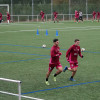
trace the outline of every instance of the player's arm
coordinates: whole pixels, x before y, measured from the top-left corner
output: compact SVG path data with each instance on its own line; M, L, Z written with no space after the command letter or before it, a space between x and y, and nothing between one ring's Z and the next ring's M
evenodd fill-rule
M81 53L81 49L79 47L79 55L82 59L83 57L83 55Z
M66 54L66 58L68 62L69 60L69 56L71 51L73 47L72 45L67 51Z
M54 49L52 47L51 52L51 57L54 57L62 55L62 53L60 52L56 53Z

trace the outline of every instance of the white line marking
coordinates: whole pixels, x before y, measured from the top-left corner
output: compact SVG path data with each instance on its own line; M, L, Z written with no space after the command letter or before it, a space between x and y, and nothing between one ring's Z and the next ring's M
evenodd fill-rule
M59 28L51 28L47 30L52 31L56 31L58 29L58 31L69 31L78 30L76 31L81 30L100 30L100 26L88 26L86 27L71 27ZM0 32L0 33L4 33L15 32L26 32L37 31L37 29L35 30L20 30L12 31L8 31ZM38 29L41 31L46 31L46 29Z

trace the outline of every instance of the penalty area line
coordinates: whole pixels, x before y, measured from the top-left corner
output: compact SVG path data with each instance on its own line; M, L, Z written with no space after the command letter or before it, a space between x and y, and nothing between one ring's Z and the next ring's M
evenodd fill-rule
M52 88L41 90L34 91L25 93L21 93L23 94L21 95L28 94L39 92L52 90L64 88L69 87L82 85L94 83L100 82L100 80L96 81L88 82L76 84L65 86L60 87Z

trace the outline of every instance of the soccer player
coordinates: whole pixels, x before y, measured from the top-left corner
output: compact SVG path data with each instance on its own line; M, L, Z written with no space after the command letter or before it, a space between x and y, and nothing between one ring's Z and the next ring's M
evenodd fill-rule
M59 44L59 40L58 39L54 39L53 42L54 45L52 46L51 51L51 56L49 64L49 68L47 73L46 76L46 82L45 80L46 85L50 85L48 81L48 79L53 69L56 67L57 71L54 75L54 81L56 81L56 76L62 72L63 70L62 66L59 60L59 59L62 54L59 50L60 50L60 47L58 46Z
M7 22L9 25L10 21L10 15L7 11Z
M76 9L75 11L75 21L74 22L78 21L77 22L78 24L79 17L79 13Z
M2 13L0 13L0 24L2 21Z
M80 19L83 23L82 11L79 11L79 21Z
M56 20L58 23L59 21L57 18L58 12L54 11L53 13L54 17L54 24Z
M44 17L45 13L41 10L40 14L41 16L41 21L45 22L43 21L45 21Z
M70 63L70 67L69 68L66 66L63 71L64 73L67 69L68 70L72 72L72 76L70 78L71 81L77 81L73 79L75 78L73 78L75 75L77 71L78 64L77 57L78 59L78 54L82 59L83 57L82 53L81 55L81 50L79 44L80 43L79 39L75 39L74 43L75 41L75 44L70 47L67 51L66 54L66 58L69 63Z
M0 24L2 21L2 13L0 13Z
M99 22L100 16L100 12L97 12L97 22Z
M93 16L92 23L94 21L96 16L96 12L94 10L92 14Z

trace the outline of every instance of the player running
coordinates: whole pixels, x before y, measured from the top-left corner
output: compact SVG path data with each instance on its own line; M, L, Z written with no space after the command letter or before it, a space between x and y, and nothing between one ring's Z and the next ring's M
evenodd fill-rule
M10 21L10 15L7 11L7 22L9 25Z
M75 21L74 22L78 21L77 22L78 24L79 17L79 13L76 9L75 11Z
M48 79L53 69L56 67L57 71L54 75L54 81L56 81L56 76L62 72L63 70L62 66L59 60L59 59L62 54L59 50L60 50L60 49L59 45L58 47L59 43L58 39L54 39L53 42L54 44L51 49L51 56L49 64L49 68L47 73L46 76L46 82L45 80L46 85L50 85L48 81Z
M45 22L43 21L45 21L44 17L45 13L41 10L40 14L41 16L41 21Z
M100 12L97 12L97 22L99 22L100 16Z
M92 14L93 16L92 22L95 20L96 16L96 12L94 10Z
M0 13L0 24L2 21L2 13Z
M79 21L80 19L83 23L83 20L82 11L79 11Z
M79 39L75 39L74 43L75 41L75 44L70 47L67 51L66 54L66 58L67 60L70 64L70 68L69 68L66 66L63 71L64 73L67 69L68 70L72 72L72 76L70 78L71 81L77 81L73 79L75 78L73 78L75 75L77 70L78 64L78 60L77 62L78 54L82 59L83 57L82 53L81 55L81 50L79 44L80 43Z
M58 18L57 20L58 12L54 11L53 13L54 17L54 24L56 20L58 22L59 22Z

